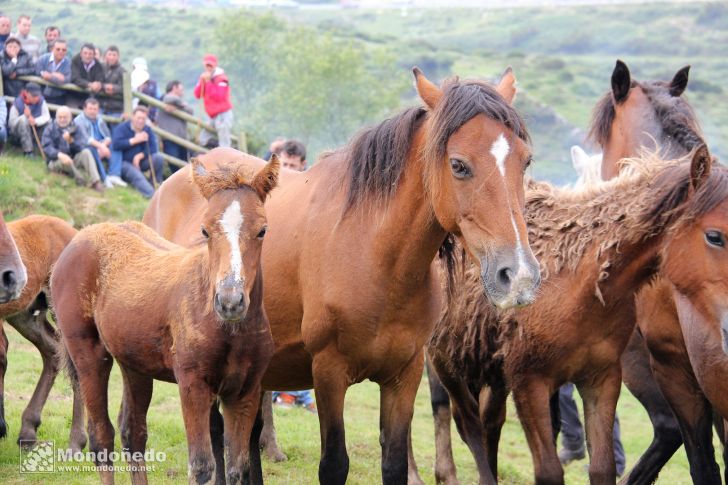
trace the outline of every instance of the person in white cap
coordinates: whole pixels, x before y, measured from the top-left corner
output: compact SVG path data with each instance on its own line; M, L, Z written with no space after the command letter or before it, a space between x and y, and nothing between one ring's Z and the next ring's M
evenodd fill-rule
M132 61L131 84L132 90L137 91L157 99L162 98L156 81L152 79L149 73L147 62L144 58L138 57ZM157 113L157 108L150 106L143 102L135 98L133 104L134 109L138 105L149 107L149 118L152 122L156 121Z

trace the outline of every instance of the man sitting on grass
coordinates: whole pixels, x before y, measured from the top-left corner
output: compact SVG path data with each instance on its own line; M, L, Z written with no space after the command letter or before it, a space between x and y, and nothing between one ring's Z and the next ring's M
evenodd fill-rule
M36 83L30 81L15 99L10 110L8 126L10 134L20 145L26 157L32 156L33 152L33 141L36 135L40 137L39 132L50 120L50 113L47 105L41 93L41 87Z
M113 130L112 139L112 149L122 153L122 164L121 175L123 180L130 184L147 198L152 198L155 188L142 173L153 167L152 182L158 184L162 183L164 161L158 150L156 137L150 127L146 125L148 113L147 107L137 106L133 111L131 119L120 124Z
M101 182L94 158L89 149L84 148L83 132L72 122L72 114L68 107L63 106L57 110L55 119L43 133L42 142L42 148L46 156L49 171L67 175L74 178L75 182L80 186L89 186L99 192L104 192L104 187Z

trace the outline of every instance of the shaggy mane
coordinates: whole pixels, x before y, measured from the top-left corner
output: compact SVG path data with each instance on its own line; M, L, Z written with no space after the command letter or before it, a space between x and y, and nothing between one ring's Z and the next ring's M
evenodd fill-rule
M247 187L253 190L251 184L255 174L251 168L247 167L240 163L232 162L220 166L214 170L208 171L203 174L196 173L195 170L191 170L193 183L198 187L203 196L207 199L214 194L223 190L236 190L242 187Z

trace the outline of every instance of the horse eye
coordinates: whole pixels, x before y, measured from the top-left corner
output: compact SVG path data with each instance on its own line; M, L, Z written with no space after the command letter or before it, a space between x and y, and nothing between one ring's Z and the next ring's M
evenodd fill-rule
M713 230L708 230L710 231L706 231L705 236L706 241L711 245L719 247L725 247L725 240L724 236L721 232Z
M526 161L525 160L524 167L524 171L530 167L533 162L533 157L531 156L530 155Z
M263 239L267 231L267 227L265 226L264 226L257 235L258 240L259 239Z
M470 169L463 161L458 159L452 158L450 161L451 169L453 173L456 178L466 178L471 176L472 174Z
M203 237L207 239L209 238L209 234L204 227L201 227L201 232Z

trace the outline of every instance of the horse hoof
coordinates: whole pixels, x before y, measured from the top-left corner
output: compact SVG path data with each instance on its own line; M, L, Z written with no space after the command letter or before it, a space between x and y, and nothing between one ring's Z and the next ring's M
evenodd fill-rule
M37 436L26 436L20 435L17 441L18 446L24 449L32 449L37 443Z
M265 453L266 457L273 462L276 463L287 461L287 456L279 450L278 449L272 450L267 450L266 448Z

